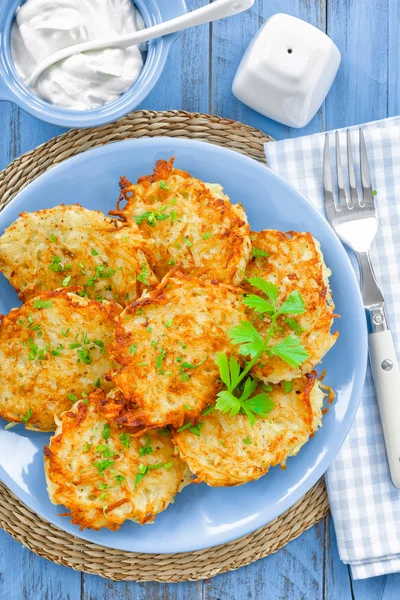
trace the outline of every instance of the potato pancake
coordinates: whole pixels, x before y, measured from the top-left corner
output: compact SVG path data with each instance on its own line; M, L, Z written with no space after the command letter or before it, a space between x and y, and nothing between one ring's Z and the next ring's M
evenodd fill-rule
M44 291L71 286L83 286L83 293L88 297L98 300L115 300L124 306L139 297L144 289L155 285L157 281L148 263L145 252L149 253L149 243L144 240L134 223L127 223L106 217L100 211L88 210L76 204L68 206L62 205L53 208L30 213L23 213L4 233L0 238L0 269L19 293L20 298L25 301Z
M136 438L112 421L108 422L104 417L107 407L107 399L103 391L99 390L88 397L85 403L80 401L62 415L54 435L45 449L45 469L48 493L53 504L63 504L70 512L72 523L84 528L99 529L103 527L116 531L124 521L130 520L143 524L153 521L156 515L166 509L176 496L190 481L190 473L186 464L181 461L169 435L164 435L151 431Z
M50 431L55 429L54 416L69 408L81 395L91 393L98 385L110 389L110 384L104 381L103 376L116 365L111 362L107 348L113 337L114 319L123 309L114 302L96 302L62 290L42 293L19 308L14 309L0 320L0 416L9 421L25 423L26 429Z
M196 482L203 481L211 486L234 486L258 479L268 472L269 468L280 464L284 466L288 457L295 455L322 423L322 408L324 396L315 374L315 373L293 380L291 391L286 392L283 384L271 386L272 390L268 394L273 403L273 408L266 418L258 418L253 426L246 415L239 414L232 416L216 410L200 418L199 424L194 433L189 430L174 433L173 438L180 451L181 458L188 463L190 469L197 478Z
M135 221L144 237L154 242L153 249L155 260L153 267L156 274L160 279L177 263L181 263L181 270L189 275L234 285L239 285L243 279L251 248L249 236L249 226L243 207L239 204L232 204L218 184L205 184L184 171L173 168L173 158L168 161L163 160L157 161L153 175L140 178L135 186L125 178L121 179L121 196L116 209L109 214L117 215L129 222ZM121 209L120 202L126 200L125 206Z
M213 400L220 386L218 368L215 362L218 352L227 352L238 357L238 348L230 342L227 331L245 318L245 311L239 296L240 289L222 284L212 283L189 277L177 272L172 272L163 279L159 286L125 309L116 322L116 342L110 346L110 353L121 368L113 376L113 381L126 397L143 409L137 413L138 424L162 427L169 424L180 427L185 419L197 417L205 406Z
M262 367L258 366L253 369L253 374L265 382L277 383L284 380L290 380L312 370L334 344L339 334L330 332L334 318L334 304L331 297L329 282L330 271L325 265L318 241L309 233L291 232L284 233L276 230L267 230L256 233L252 231L253 256L246 270L246 279L242 286L249 294L264 295L249 283L248 278L258 277L275 284L279 289L277 302L278 308L292 291L296 290L300 293L305 305L305 313L296 315L286 314L279 316L270 344L276 344L289 336L298 337L309 358L298 367L291 366L277 356L262 360ZM260 315L249 308L246 315L261 335L265 337L272 321L268 316Z

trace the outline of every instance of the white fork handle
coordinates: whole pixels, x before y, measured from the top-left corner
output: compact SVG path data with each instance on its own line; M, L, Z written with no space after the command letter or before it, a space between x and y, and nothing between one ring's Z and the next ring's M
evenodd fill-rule
M238 14L248 9L253 5L255 0L215 0L211 4L207 4L200 8L175 18L142 30L133 34L107 40L103 39L81 43L59 50L43 60L33 72L28 82L30 86L34 85L41 73L51 65L77 53L111 47L115 47L124 48L146 42L165 35L178 32L191 27L209 23L213 21Z
M400 488L400 374L392 334L389 330L369 334L369 347L370 359L377 397L389 465L392 482L396 488Z

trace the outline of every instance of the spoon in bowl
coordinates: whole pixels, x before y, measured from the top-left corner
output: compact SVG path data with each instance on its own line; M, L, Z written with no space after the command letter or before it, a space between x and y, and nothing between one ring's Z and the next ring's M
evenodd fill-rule
M188 28L204 24L240 13L248 9L254 4L254 0L215 0L212 3L186 14L140 31L121 37L107 40L103 39L81 43L64 48L52 54L41 62L36 68L32 74L28 82L28 86L34 86L38 78L47 68L64 59L78 53L112 47L119 48L124 48L150 41L156 38L187 29Z

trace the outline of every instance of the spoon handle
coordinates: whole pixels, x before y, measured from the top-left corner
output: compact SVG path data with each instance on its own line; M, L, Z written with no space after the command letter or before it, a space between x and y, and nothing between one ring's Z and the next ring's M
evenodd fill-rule
M132 34L108 40L89 41L64 48L54 53L42 61L33 72L29 80L28 85L33 86L42 72L49 67L57 62L75 54L82 52L112 47L124 48L142 43L195 26L207 23L243 12L249 8L254 4L254 0L214 0L214 2L186 14Z

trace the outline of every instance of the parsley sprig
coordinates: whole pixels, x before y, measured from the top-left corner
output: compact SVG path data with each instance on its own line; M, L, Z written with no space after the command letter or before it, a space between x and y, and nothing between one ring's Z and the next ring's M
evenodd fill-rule
M255 423L257 417L266 417L273 407L273 403L265 390L254 396L258 383L249 373L253 367L257 364L264 353L269 357L277 356L293 367L297 367L308 358L308 354L301 344L300 339L293 335L288 336L276 344L269 344L274 333L276 322L279 316L301 314L305 312L305 306L300 293L296 290L290 293L284 302L278 307L279 288L273 283L256 276L248 280L251 284L263 293L264 297L253 294L247 294L242 301L244 305L263 315L267 315L270 319L270 325L264 338L251 323L246 321L228 331L229 336L233 343L239 345L239 352L244 356L248 356L252 359L242 368L235 357L228 358L226 354L219 353L217 359L221 379L227 388L218 393L215 407L223 413L228 413L233 416L239 413L247 415L251 424Z

